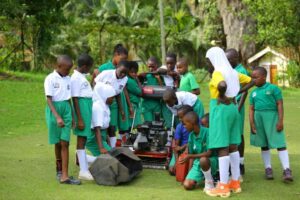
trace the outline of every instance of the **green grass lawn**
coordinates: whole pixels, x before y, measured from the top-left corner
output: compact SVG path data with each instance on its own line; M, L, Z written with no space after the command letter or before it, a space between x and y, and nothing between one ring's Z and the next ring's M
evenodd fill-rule
M175 178L168 175L167 171L157 170L145 170L131 183L114 187L100 186L92 182L85 182L80 186L75 186L61 185L56 181L55 176L54 147L47 143L47 132L44 115L45 99L43 92L43 82L40 78L33 80L17 80L13 79L0 81L0 195L0 199L105 199L213 199L204 194L200 188L193 191L185 191L180 183L176 182ZM248 123L245 124L246 150L245 158L246 166L246 173L242 187L243 193L236 195L232 195L232 199L290 199L300 199L300 184L299 180L300 172L300 154L299 150L300 140L300 123L299 119L300 107L300 90L292 89L283 90L284 97L285 119L285 129L290 157L291 166L295 180L292 184L284 184L281 180L282 172L276 151L273 151L272 162L274 170L275 180L271 181L267 181L263 179L264 171L259 149L249 146L249 128ZM78 176L78 167L74 165L75 147L75 137L72 136L70 148L70 175ZM204 102L205 108L208 108L208 94L207 85L203 84L201 87L202 91L201 98ZM248 117L245 118L247 123Z

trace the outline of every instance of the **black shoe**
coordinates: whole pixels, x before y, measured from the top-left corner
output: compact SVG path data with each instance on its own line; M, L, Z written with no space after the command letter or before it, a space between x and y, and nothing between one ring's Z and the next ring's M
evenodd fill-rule
M59 180L60 180L61 176L62 176L62 172L60 171L59 170L56 174L56 179Z
M244 164L240 164L240 174L243 175L245 174L245 165Z
M60 181L61 184L65 184L76 185L80 185L81 183L81 181L79 180L69 178L63 181Z

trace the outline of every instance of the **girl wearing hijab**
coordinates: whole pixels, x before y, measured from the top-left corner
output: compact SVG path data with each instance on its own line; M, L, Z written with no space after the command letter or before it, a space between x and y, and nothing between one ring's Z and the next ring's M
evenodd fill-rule
M108 152L111 148L109 144L110 143L108 139L106 130L109 126L110 120L110 112L109 105L111 105L116 94L116 93L113 87L107 84L101 82L97 82L95 86L93 92L92 120L91 127L94 133L92 137L88 138L87 142L86 147L94 156L99 156L100 154L104 154ZM87 156L88 162L93 161L92 156Z
M207 51L206 56L209 66L209 72L213 75L209 84L210 96L211 96L210 105L210 130L208 148L211 149L217 150L218 154L220 177L220 181L215 188L205 192L210 196L217 196L226 197L230 196L230 191L237 193L241 192L239 177L240 177L239 158L238 146L241 142L241 138L239 129L240 123L240 117L238 113L238 108L235 102L235 98L240 90L240 84L246 84L251 82L251 78L235 71L231 66L223 50L218 47L212 47ZM229 165L231 168L232 178L229 183Z

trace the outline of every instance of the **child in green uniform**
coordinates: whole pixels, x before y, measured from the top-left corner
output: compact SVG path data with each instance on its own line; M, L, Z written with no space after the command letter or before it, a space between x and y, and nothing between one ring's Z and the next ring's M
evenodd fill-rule
M143 111L144 121L154 121L155 112L156 113L161 113L161 103L160 99L143 98L142 107ZM163 82L160 76L161 75L155 75L147 73L141 73L142 74L139 74L140 81L141 79L145 86L146 85L163 85ZM148 66L150 72L153 72L157 70L158 66L158 60L154 57L150 57L147 62L147 66Z
M75 122L76 126L74 132L77 137L77 150L76 152L79 163L80 170L79 173L79 179L86 180L94 180L88 169L88 163L86 158L85 145L87 137L91 137L91 131L90 126L91 128L92 106L92 89L89 82L86 78L85 74L89 73L90 70L93 64L93 59L87 54L81 54L78 59L78 67L74 71L73 75L71 77L71 95L73 100L73 104L75 112Z
M241 192L239 177L240 177L240 171L239 162L240 158L238 150L238 146L241 142L240 125L240 117L238 112L238 108L235 104L234 98L240 90L240 84L249 83L251 82L251 78L235 71L231 66L223 50L219 47L212 47L207 51L206 56L208 60L209 70L213 75L209 84L210 96L211 96L210 105L210 113L209 120L210 124L209 132L210 130L209 139L209 149L216 149L218 153L218 159L220 175L220 181L216 188L206 193L211 196L217 196L226 197L230 196L230 191L236 193ZM232 178L229 183L229 165L231 169ZM244 87L248 88L248 84Z
M180 58L176 65L178 73L181 75L179 90L184 91L190 92L196 95L200 95L200 88L195 78L192 73L188 72L188 63L186 59L184 58Z
M214 188L213 175L217 174L218 163L218 159L214 152L207 149L208 143L208 136L209 132L207 128L200 126L199 119L198 115L194 112L188 112L183 118L183 122L185 127L190 133L188 141L188 149L187 147L188 155L184 159L179 161L181 164L189 159L194 159L192 167L189 172L183 184L185 189L189 190L193 188L202 181L205 180L204 192L208 192L210 190Z
M170 175L175 175L175 164L178 157L186 148L189 136L189 132L184 126L182 120L183 122L183 118L186 113L193 111L193 109L191 106L187 105L183 105L178 109L177 114L180 121L180 122L176 127L174 134L173 147L172 145L173 152L172 157L169 164L169 171Z
M129 99L128 94L125 87L124 91L122 90L120 94L116 96L116 100L110 105L111 117L110 126L107 131L110 137L110 142L112 147L115 147L116 141L116 133L117 129L119 130L119 134L123 134L127 131L129 124L129 119L130 115L133 116L133 111L131 103L126 100ZM113 53L113 57L112 61L110 61L102 65L94 72L94 76L98 76L98 74L104 71L108 70L112 70L116 69L122 61L126 61L128 56L128 50L121 44L117 44L114 49Z
M244 92L244 95L240 94L236 97L237 104L239 105L241 104L240 109L239 107L239 112L241 119L241 143L238 148L239 148L240 158L240 169L242 176L245 172L244 159L244 128L245 110L244 101L247 96L247 92ZM230 49L226 50L226 56L232 67L239 73L249 76L249 74L242 64L240 63L239 59L239 55L236 49ZM241 87L243 86L242 84Z
M70 98L71 100L71 83L70 78L68 75L73 65L71 58L68 56L64 55L57 58L57 69L46 77L44 84L46 99L47 99L46 116L46 120L48 129L49 143L51 144L55 144L55 149L57 177L62 184L68 184L79 185L81 182L72 178L68 176L69 148L70 133L73 121L71 103Z
M129 124L131 128L133 121L134 120L133 128L134 127L136 127L142 124L141 113L141 106L142 86L140 82L137 77L138 68L138 64L136 62L132 61L130 64L128 75L128 80L126 86L129 96L131 104L132 104L134 111L134 119L132 118L129 119Z
M266 83L266 79L267 73L266 69L262 67L258 67L253 70L252 76L255 81L257 88L253 90L250 96L250 111L249 116L251 128L251 138L250 136L251 145L261 147L261 154L264 162L265 168L265 174L267 179L273 179L273 175L272 171L270 149L276 148L282 165L283 171L283 179L285 182L289 182L293 181L289 163L289 158L286 146L285 136L283 130L283 100L282 95L280 89L276 86L270 83Z
M93 94L93 98L92 119L91 125L94 134L90 137L89 137L87 142L86 147L92 154L94 156L99 156L100 154L104 154L111 150L110 143L108 139L106 130L109 126L110 120L110 112L109 105L111 105L116 94L115 89L110 85L101 82L97 82L94 88ZM88 157L91 159L91 156Z

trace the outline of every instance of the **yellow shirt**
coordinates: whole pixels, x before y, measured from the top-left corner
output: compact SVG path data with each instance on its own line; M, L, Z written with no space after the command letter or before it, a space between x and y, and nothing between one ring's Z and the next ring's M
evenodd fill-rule
M215 71L217 72L213 72L211 80L209 83L209 88L211 99L217 99L219 95L219 92L217 88L218 84L222 81L224 81L224 78L221 72ZM241 84L243 85L249 83L251 80L252 79L248 76L240 73L238 73L240 85Z

